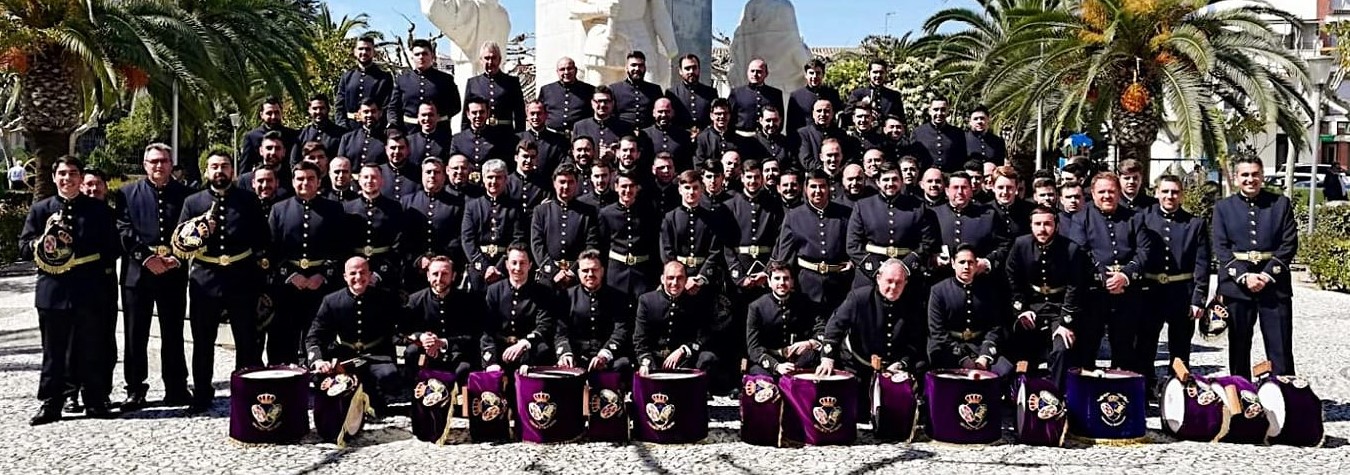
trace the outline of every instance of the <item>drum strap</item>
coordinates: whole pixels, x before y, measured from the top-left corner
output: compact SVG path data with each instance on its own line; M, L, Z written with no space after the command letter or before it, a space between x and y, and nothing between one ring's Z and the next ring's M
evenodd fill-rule
M435 443L438 445L445 445L450 439L451 431L453 424L454 413L457 399L461 390L460 386L457 383L452 386L450 393L450 402L446 407L446 423L442 433ZM466 397L466 405L467 403L467 395Z
M336 444L339 448L346 448L346 438L349 434L354 436L361 426L364 421L364 416L366 411L370 404L370 399L368 394L364 390L364 384L358 384L356 391L354 393L342 426L337 437Z

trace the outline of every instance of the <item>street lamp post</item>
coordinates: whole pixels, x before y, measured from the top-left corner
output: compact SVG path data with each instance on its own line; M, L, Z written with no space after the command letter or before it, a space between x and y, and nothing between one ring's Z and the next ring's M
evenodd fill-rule
M1320 152L1322 148L1320 138L1321 115L1324 91L1330 75L1334 67L1334 61L1331 57L1319 56L1308 60L1308 73L1314 84L1314 120L1312 129L1311 146L1311 159L1312 165L1310 169L1308 196L1309 203L1307 231L1310 235L1314 231L1315 215L1315 201L1317 186L1317 170ZM1293 179L1293 167L1289 167L1286 179L1292 183Z
M228 117L232 126L233 132L233 143L234 153L233 166L236 170L236 174L241 173L241 171L237 170L240 158L240 145L239 141L238 130L242 124L242 116L238 113L230 113Z

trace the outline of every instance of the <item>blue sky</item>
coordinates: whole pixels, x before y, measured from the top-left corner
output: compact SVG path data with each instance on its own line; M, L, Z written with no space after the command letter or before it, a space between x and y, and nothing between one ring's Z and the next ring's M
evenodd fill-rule
M799 26L808 45L815 47L826 46L854 46L868 34L881 34L889 28L890 33L897 36L905 32L919 29L923 21L933 13L942 9L956 7L973 7L977 4L972 0L794 0ZM407 27L406 17L416 22L418 32L433 31L429 22L420 14L420 0L328 0L329 7L337 17L365 12L369 15L372 29L387 33L396 32L402 37ZM714 9L713 20L715 32L731 35L739 20L745 1L737 0L712 0ZM512 16L513 34L534 30L534 0L499 0Z

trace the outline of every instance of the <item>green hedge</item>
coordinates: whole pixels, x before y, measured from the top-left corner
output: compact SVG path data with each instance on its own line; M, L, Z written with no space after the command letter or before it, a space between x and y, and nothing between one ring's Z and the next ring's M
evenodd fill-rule
M23 227L31 201L31 193L8 191L0 194L0 264L7 264L17 261L19 256L18 239Z
M1301 236L1300 260L1308 265L1309 273L1321 288L1331 290L1350 290L1350 232L1350 205L1328 206L1318 206L1314 234ZM1306 211L1300 224L1301 230L1306 224Z

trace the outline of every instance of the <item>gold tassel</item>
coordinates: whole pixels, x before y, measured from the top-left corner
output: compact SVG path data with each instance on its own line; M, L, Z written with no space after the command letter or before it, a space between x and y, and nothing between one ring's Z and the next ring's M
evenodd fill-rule
M452 429L454 416L458 394L461 390L457 382L452 387L450 393L450 400L447 405L446 414L446 422L441 437L436 441L436 445L445 445L449 441Z
M358 384L355 394L353 394L346 417L337 437L336 443L339 448L347 448L346 438L350 429L353 436L359 431L364 422L364 416L370 403L370 398L364 391L363 385ZM349 427L354 417L359 417L358 422L355 428Z

